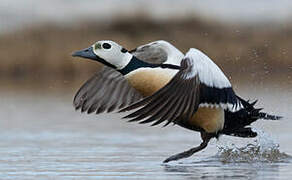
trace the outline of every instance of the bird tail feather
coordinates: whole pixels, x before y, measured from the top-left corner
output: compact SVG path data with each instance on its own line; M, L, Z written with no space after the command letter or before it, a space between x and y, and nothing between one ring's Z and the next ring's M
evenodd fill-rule
M264 112L260 112L264 109L262 108L257 108L257 109L254 107L255 105L258 101L258 100L253 101L255 102L249 103L249 99L248 101L243 100L242 98L238 97L245 109L249 112L250 116L250 119L255 121L258 119L271 120L278 120L284 117L276 115L272 115Z

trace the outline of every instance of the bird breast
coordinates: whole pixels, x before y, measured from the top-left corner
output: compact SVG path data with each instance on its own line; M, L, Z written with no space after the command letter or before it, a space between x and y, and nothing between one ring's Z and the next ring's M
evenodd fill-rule
M132 87L133 87L138 91L145 97L151 95L161 88L165 86L172 78L176 73L178 70L169 69L155 68L140 68L138 69L133 71L126 75L126 79L128 80Z

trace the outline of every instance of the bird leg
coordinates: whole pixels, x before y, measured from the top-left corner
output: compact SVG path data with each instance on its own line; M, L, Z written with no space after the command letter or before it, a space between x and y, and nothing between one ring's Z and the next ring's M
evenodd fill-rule
M189 157L193 155L193 154L202 150L207 147L208 143L213 136L210 134L203 132L201 132L201 137L203 141L199 146L195 147L181 153L176 154L171 156L165 160L164 159L163 163L167 163L168 162L177 160Z

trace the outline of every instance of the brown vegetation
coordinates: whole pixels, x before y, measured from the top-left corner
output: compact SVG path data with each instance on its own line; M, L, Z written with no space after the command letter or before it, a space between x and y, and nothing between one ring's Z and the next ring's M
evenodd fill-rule
M287 73L291 75L292 69L292 42L292 27L286 27L269 28L263 27L254 27L225 26L215 23L206 23L193 19L181 21L172 21L160 23L147 20L130 19L108 23L85 22L71 27L63 27L52 25L45 25L7 34L0 36L0 52L1 58L0 71L1 79L13 81L18 80L33 81L38 84L46 80L50 80L59 79L70 82L77 79L84 79L94 72L99 67L98 63L82 60L70 57L72 52L86 47L98 40L110 39L118 42L128 49L132 49L139 45L152 41L162 39L169 41L185 52L191 47L197 48L203 51L225 70L227 75L240 76L244 75L251 80L256 75L263 75L264 79L281 74L286 77ZM290 83L292 79L288 79Z

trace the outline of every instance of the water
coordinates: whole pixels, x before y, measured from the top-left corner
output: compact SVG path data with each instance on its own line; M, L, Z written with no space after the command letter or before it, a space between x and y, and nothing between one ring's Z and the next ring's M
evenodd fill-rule
M277 87L262 88L250 87L241 87L239 93L245 97L257 97L261 100L259 106L265 106L266 110L286 117L282 120L277 122L265 121L258 122L253 125L260 134L256 139L246 139L223 136L218 141L212 140L206 149L190 158L165 164L161 162L169 156L200 144L199 133L189 131L179 127L171 126L164 128L128 123L120 119L121 115L115 114L103 114L98 116L82 114L73 110L71 99L73 91L67 95L61 94L45 94L41 92L29 93L1 92L0 117L0 179L121 179L192 179L196 178L215 179L290 179L292 166L291 156L292 152L291 133L291 89L277 89Z

